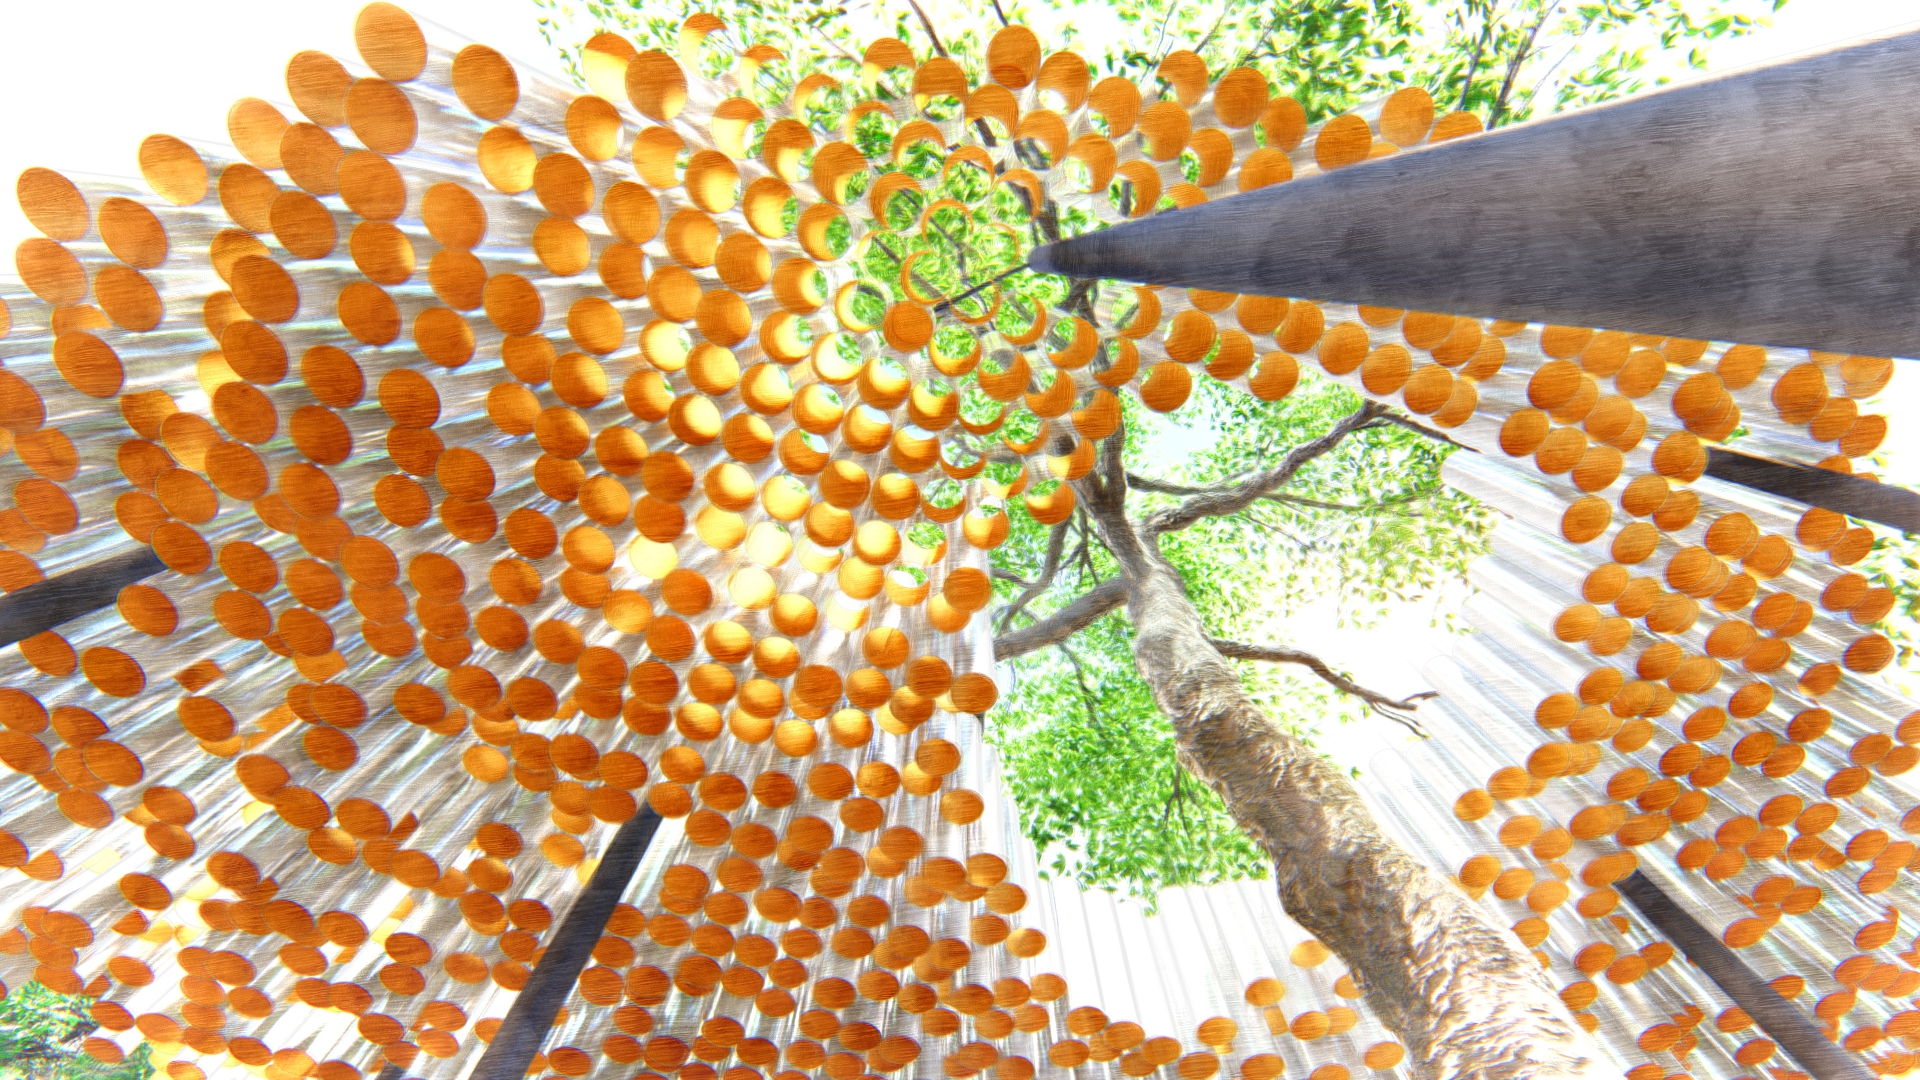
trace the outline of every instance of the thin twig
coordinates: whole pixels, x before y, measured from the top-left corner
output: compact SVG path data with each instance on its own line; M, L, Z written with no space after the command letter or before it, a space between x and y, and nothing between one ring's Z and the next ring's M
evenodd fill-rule
M997 628L998 632L1005 632L1016 615L1020 614L1029 603L1050 588L1060 568L1069 522L1064 521L1052 527L1041 570L1036 578L1002 611Z
M1257 497L1263 500L1318 509L1357 513L1377 512L1432 496L1435 489L1422 489L1399 496L1366 504L1349 504L1329 502L1275 492L1266 492ZM1216 496L1234 493L1243 485L1237 484L1203 487L1184 485L1156 479L1127 472L1128 483L1136 490L1183 496Z
M1500 5L1495 3L1489 7L1482 33L1477 39L1463 80L1460 101L1456 109L1466 110L1474 76L1486 46L1491 40L1495 31L1494 25Z
M1095 540L1084 509L1076 507L1072 520L1079 535L1079 541L1074 552L1068 557L1067 562L1079 566L1084 579L1091 579L1095 573L1092 561L1091 544Z
M1235 5L1233 0L1227 0L1222 6L1220 13L1212 26L1198 43L1190 50L1197 55L1203 55L1205 50L1220 28Z
M1380 415L1379 420L1419 433L1431 439L1465 449L1471 450L1472 448L1437 429L1421 423L1406 415L1392 410L1386 410Z
M908 0L909 5L918 18L929 37L932 45L938 55L945 58L949 55L928 16L916 0Z
M992 0L992 4L995 12L1004 27L1010 25L1009 19L1001 7L1000 0Z
M1087 682L1082 662L1078 656L1064 641L1056 645L1068 659L1074 670L1076 680L1078 684L1084 709L1093 728L1100 729L1104 727L1096 711L1096 698Z
M1502 88L1490 112L1487 124L1489 130L1495 127L1505 111L1519 70L1526 56L1530 52L1539 32L1545 23L1557 9L1562 0L1554 0L1543 11L1510 61Z
M1183 781L1185 770L1176 760L1173 770L1173 790L1169 795L1163 808L1161 827L1165 827L1177 809L1183 822L1187 819L1184 804L1186 798Z
M1581 29L1557 59L1534 80L1534 100L1538 100L1539 91L1548 85L1555 72L1577 51L1581 42L1594 24L1594 18L1589 18L1582 25Z
M1155 50L1160 52L1160 58L1153 61L1156 67L1172 49L1169 41L1167 50L1161 51L1161 43L1167 41L1167 33L1172 19L1179 9L1179 5L1169 1L1168 10L1162 22L1155 44ZM1155 100L1157 101L1164 96L1164 91L1156 91Z
M1433 691L1424 692L1399 700L1364 687L1333 669L1317 656L1303 651L1273 646L1261 646L1210 637L1208 642L1224 656L1234 659L1293 664L1305 667L1327 684L1366 703L1372 711L1402 724L1423 737L1427 734L1418 722L1407 714L1418 708L1421 701L1437 696Z
M933 227L953 248L961 283L966 286L970 281L970 271L968 267L966 246L954 237L930 215L927 219L927 224Z
M1075 279L1062 305L1063 309L1074 313L1085 319L1089 325L1098 328L1100 324L1092 300L1092 295L1099 283L1097 279Z
M936 315L952 308L960 302L1001 281L1029 268L1024 264L1006 271L955 296L945 299L933 308Z
M894 251L876 234L873 238L873 242L897 267L903 265L902 257ZM916 271L913 276L914 281L930 294L940 292L939 288Z
M1250 512L1249 519L1269 531L1292 543L1303 556L1315 554L1320 550L1318 543L1295 535L1281 522L1267 519L1265 515Z

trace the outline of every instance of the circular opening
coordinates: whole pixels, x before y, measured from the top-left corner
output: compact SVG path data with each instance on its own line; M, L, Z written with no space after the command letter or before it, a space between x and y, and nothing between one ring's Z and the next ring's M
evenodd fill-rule
M719 230L712 218L698 210L689 208L677 211L667 224L665 238L669 252L678 263L693 268L704 268L713 265L717 257L719 242Z
M689 197L696 205L710 213L718 214L729 210L740 201L741 189L739 171L730 158L717 150L703 150L692 155L687 164L684 185Z
M632 153L633 164L644 182L653 188L667 188L675 186L679 181L677 166L678 157L685 151L685 142L669 128L652 127L643 130L635 137Z

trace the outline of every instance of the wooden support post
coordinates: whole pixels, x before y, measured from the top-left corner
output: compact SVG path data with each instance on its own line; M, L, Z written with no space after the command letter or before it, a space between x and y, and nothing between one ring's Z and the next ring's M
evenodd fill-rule
M652 807L645 805L615 833L592 876L565 917L468 1080L524 1080L531 1063L552 1030L554 1020L604 932L608 920L642 860L661 820Z
M1708 929L1679 907L1655 882L1638 870L1619 883L1618 890L1636 909L1755 1021L1771 1040L1818 1080L1873 1080L1871 1074L1854 1055L1831 1042L1807 1016L1771 988Z
M122 588L167 568L148 546L141 547L15 590L0 599L0 647L11 645L115 602Z
M1920 355L1920 113L1908 90L1920 76L1920 33L1909 32L1392 155L1034 248L1029 263L1041 272L1208 289L1882 356Z
M1920 494L1906 488L1824 470L1783 463L1710 446L1706 475L1796 501L1897 528L1906 532L1920 532Z

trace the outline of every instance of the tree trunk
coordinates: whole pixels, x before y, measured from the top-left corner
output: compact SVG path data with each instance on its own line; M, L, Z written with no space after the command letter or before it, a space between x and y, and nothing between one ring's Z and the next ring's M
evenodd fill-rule
M1444 878L1399 848L1375 823L1356 789L1335 765L1283 730L1246 698L1237 671L1212 645L1179 575L1158 550L1156 532L1143 533L1126 517L1124 480L1115 462L1104 482L1095 476L1079 482L1082 499L1124 572L1137 666L1175 728L1181 763L1220 794L1236 820L1273 859L1280 897L1289 915L1345 960L1376 1013L1403 1039L1419 1073L1434 1080L1537 1080L1596 1077L1610 1072L1529 951Z

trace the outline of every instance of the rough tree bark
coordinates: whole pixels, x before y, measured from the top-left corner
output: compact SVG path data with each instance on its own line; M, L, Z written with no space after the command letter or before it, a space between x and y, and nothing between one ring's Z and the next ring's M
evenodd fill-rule
M1101 466L1075 486L1123 573L1077 603L1073 622L1082 625L1113 607L1114 593L1123 593L1134 632L1136 664L1175 728L1180 762L1220 794L1237 822L1272 858L1285 911L1344 960L1383 1021L1401 1036L1419 1073L1434 1080L1555 1080L1602 1076L1611 1071L1569 1013L1530 952L1447 880L1403 851L1376 825L1357 790L1337 767L1275 723L1245 697L1237 670L1213 644L1176 571L1159 551L1159 536L1244 505L1284 484L1298 468L1355 430L1389 421L1371 404L1235 490L1199 496L1135 522L1127 515L1120 432L1102 447ZM1063 625L1049 618L1044 637L1063 636Z

